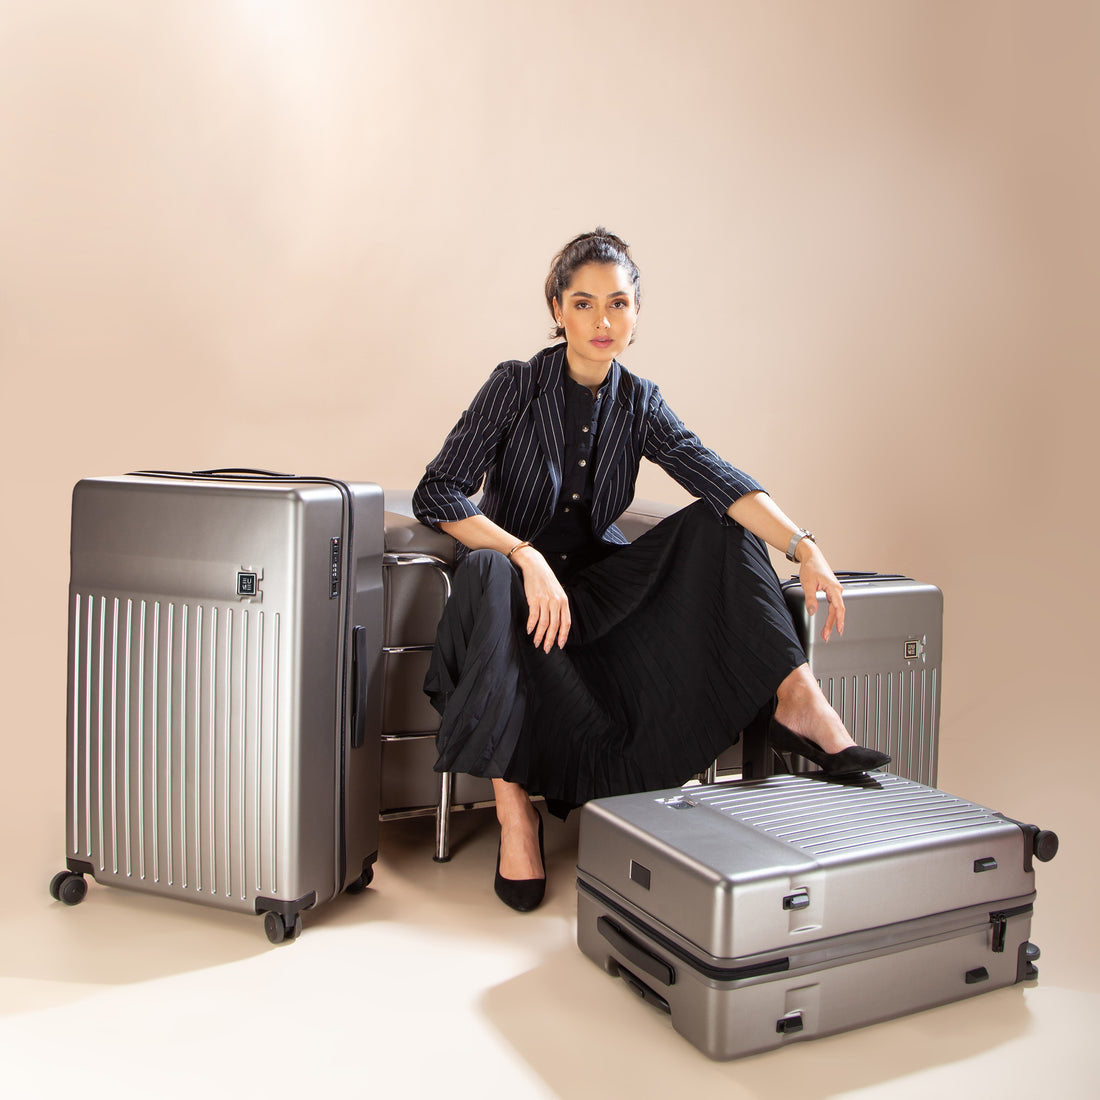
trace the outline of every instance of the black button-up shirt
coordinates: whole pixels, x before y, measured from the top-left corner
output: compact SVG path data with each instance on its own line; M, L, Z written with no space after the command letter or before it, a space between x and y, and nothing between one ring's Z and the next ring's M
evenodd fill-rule
M562 485L555 514L533 541L559 577L565 578L604 556L609 549L595 538L592 530L591 511L601 415L608 390L606 381L594 396L588 387L578 383L566 374L563 381L565 392Z

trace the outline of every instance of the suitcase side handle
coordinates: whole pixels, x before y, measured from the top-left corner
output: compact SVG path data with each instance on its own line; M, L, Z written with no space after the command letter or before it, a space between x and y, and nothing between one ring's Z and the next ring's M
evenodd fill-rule
M367 682L368 665L367 654L367 629L363 626L357 626L353 628L352 649L352 681L353 685L351 745L352 749L362 748L365 742Z
M675 982L675 971L672 966L650 952L622 929L618 924L606 915L601 915L597 921L597 929L602 937L631 963L666 986L672 986Z

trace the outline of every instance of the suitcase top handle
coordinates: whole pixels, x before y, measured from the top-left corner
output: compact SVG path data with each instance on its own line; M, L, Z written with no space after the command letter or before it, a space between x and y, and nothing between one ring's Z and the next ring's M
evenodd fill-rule
M907 576L896 574L881 573L870 571L836 570L835 574L838 580L843 584L847 582L855 582L863 580L888 581L899 581L912 580ZM788 580L781 582L781 586L785 588L799 583L798 575L792 575Z
M152 470L139 470L130 472L130 476L169 477L197 477L218 478L247 477L300 480L297 475L261 469L244 467L230 467L186 472L182 471Z
M295 477L296 475L255 468L243 467L231 467L192 471L195 476L251 475L282 478Z

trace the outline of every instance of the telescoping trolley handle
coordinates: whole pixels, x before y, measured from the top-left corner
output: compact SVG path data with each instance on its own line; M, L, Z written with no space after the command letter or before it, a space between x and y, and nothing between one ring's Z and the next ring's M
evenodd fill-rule
M368 691L368 675L369 663L367 655L367 631L365 626L357 626L353 628L352 671L353 695L351 725L351 749L362 748L365 743L366 711L366 703Z

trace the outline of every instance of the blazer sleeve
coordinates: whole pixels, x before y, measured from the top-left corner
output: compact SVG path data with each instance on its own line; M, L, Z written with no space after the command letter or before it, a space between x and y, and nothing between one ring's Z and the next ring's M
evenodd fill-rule
M495 369L448 435L440 452L429 464L413 496L413 512L421 522L437 528L441 522L455 521L481 514L480 510L469 498L479 490L486 472L494 460L502 437L514 421L518 411L518 394L511 363L502 363Z
M726 518L727 508L744 494L754 491L766 491L762 485L748 474L727 462L703 444L697 435L689 430L665 401L658 388L654 387L647 404L646 431L643 447L643 454L666 471L670 476L694 496L704 499L720 518Z

